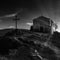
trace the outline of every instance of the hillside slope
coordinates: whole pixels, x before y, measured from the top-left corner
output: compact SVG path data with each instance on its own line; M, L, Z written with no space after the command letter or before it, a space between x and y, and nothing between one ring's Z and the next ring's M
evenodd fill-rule
M56 51L57 49L55 48L58 48L56 44L55 46L52 41L56 41L53 39L57 37L53 36L57 34L55 34L51 35L51 37L47 34L38 33L23 29L19 29L17 33L17 35L15 35L15 30L12 30L10 33L10 31L5 34L2 36L1 35L0 42L0 54L1 56L5 56L5 57L9 59L7 60L38 60L42 59L55 60L60 59L60 57L56 57L58 56L60 56L60 55L57 54ZM55 43L58 44L58 43L59 42ZM48 40L48 44L47 42ZM57 35L58 37L58 34Z

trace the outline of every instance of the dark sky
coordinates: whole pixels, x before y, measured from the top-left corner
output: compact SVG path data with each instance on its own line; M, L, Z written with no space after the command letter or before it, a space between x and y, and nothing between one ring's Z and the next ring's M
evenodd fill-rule
M57 26L60 27L60 0L23 0L17 1L19 0L14 1L8 0L10 1L4 1L0 2L0 17L1 17L3 18L0 18L0 28L11 27L9 26L14 26L14 22L13 19L12 21L13 17L4 17L3 16L16 13L20 11L22 9L21 13L19 15L20 21L18 23L18 27L21 28L29 28L30 26L25 23L32 23L32 20L37 17L42 15L52 19L53 20L59 25ZM60 28L57 29L59 30Z

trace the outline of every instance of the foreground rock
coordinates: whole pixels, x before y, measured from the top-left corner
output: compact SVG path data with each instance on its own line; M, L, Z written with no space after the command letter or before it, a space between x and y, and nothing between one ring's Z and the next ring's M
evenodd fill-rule
M13 35L12 37L10 33L8 34L7 34L1 38L0 39L0 50L1 60L3 56L5 59L12 60L45 60L43 59L52 60L56 60L60 59L59 55L60 56L57 52L59 52L60 51L58 47L56 46L58 45L54 45L52 41L53 41L53 38L51 38L55 36L52 35L51 37L47 35L43 34L39 34L35 32L32 32L23 30L23 32L21 29L21 34L20 32L17 36L13 34Z

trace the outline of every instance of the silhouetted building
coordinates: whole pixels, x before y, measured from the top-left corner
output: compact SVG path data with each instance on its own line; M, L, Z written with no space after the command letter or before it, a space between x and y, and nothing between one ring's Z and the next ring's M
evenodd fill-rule
M31 30L33 31L45 33L51 33L52 34L55 30L57 25L49 18L43 17L45 16L40 16L40 17L33 19L33 26L31 26Z

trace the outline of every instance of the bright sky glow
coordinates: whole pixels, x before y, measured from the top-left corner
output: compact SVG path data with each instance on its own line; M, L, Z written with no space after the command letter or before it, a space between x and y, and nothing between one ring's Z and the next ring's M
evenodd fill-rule
M58 27L56 30L56 31L60 32L60 22L57 23Z

